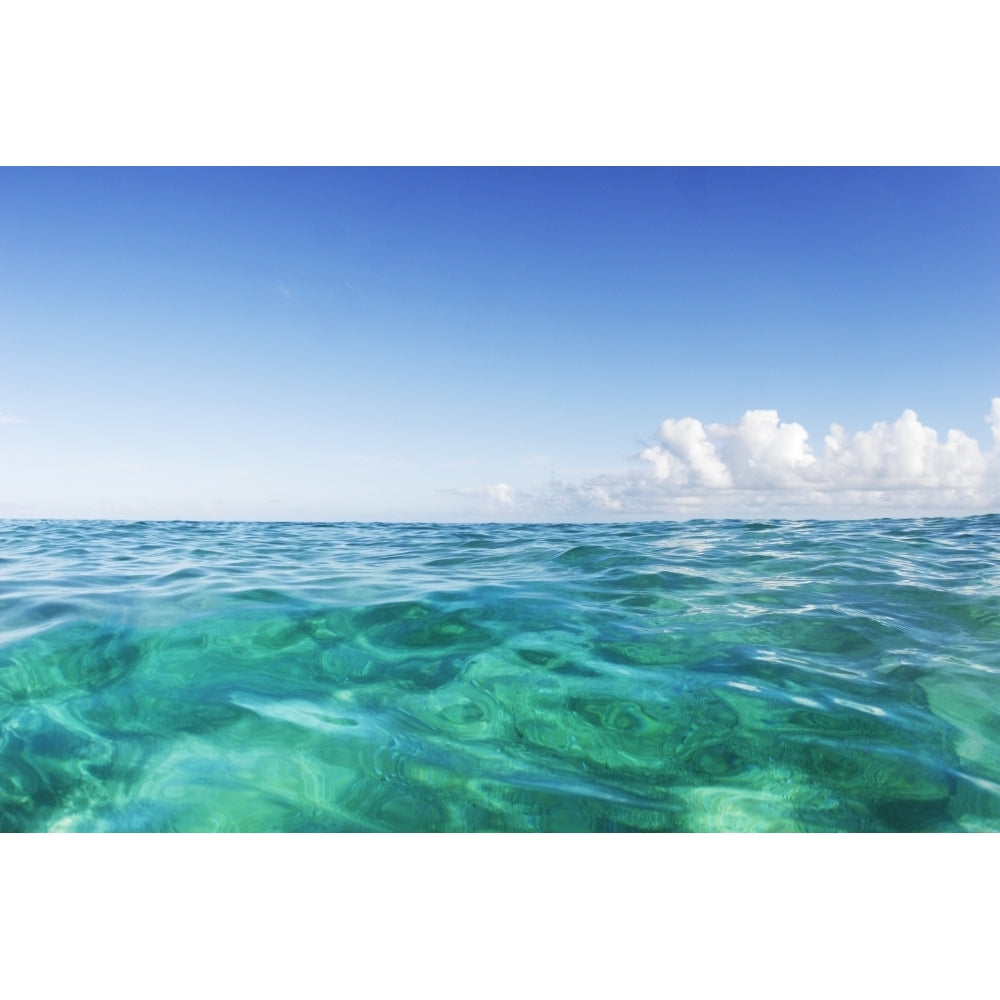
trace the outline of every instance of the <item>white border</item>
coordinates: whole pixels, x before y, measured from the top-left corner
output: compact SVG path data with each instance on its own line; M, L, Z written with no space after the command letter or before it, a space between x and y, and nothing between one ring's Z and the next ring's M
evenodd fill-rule
M868 0L675 2L516 0L476 3L454 0L339 2L135 2L40 0L7 4L0 19L0 164L831 164L981 164L998 162L994 95L1000 91L1000 68L988 6L957 0L947 5Z

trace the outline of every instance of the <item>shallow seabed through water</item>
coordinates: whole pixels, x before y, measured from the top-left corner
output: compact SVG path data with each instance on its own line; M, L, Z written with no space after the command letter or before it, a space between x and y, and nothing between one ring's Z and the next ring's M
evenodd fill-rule
M1000 831L1000 515L966 518L848 522L708 521L606 525L442 525L0 521L0 831Z

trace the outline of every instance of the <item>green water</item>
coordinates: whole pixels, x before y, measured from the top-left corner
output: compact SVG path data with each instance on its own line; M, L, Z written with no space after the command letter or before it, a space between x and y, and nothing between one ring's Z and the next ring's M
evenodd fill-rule
M455 525L0 522L0 831L943 831L1000 829L1000 515L973 518L821 523L712 521L615 525Z

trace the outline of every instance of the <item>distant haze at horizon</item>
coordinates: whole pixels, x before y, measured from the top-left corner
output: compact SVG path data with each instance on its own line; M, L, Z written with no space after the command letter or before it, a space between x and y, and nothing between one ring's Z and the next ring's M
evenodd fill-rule
M1000 173L988 169L233 169L3 169L0 175L0 518L420 521L536 521L955 515L1000 511Z

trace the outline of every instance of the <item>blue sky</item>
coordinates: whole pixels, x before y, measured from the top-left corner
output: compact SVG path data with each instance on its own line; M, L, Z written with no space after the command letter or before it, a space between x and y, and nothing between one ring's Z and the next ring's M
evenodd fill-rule
M24 169L0 170L0 516L373 520L592 520L711 515L840 516L999 510L994 430L1000 430L1000 254L1000 172L963 169Z

